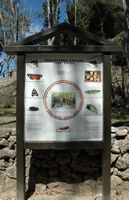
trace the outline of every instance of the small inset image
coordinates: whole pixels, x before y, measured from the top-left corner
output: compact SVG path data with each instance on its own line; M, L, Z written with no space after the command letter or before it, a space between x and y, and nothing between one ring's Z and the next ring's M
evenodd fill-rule
M31 96L34 97L34 96L38 96L38 93L36 89L34 88L32 91L32 92Z
M52 109L63 108L61 109L67 110L76 108L76 94L73 92L54 92L52 95L52 101L51 105Z
M101 71L85 71L85 76L84 81L87 82L101 82Z
M59 127L55 130L58 132L69 132L70 131L70 127L68 126L63 126Z
M38 111L40 109L38 107L34 106L30 106L29 109L29 111Z
M42 76L41 74L27 74L27 76L28 76L30 80L39 80L43 77Z

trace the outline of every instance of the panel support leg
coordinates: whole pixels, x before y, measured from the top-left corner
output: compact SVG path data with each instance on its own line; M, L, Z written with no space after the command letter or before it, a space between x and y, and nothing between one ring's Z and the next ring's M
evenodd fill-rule
M17 152L19 156L17 158L17 199L20 200L25 200L25 150L20 148L21 147L17 147Z
M111 186L110 181L111 174L110 171L110 156L109 151L106 150L108 149L103 149L103 156L102 160L103 158L102 167L102 178L103 192L102 190L103 196L103 200L110 200L110 184Z
M24 54L21 54L17 55L17 99L16 120L16 127L17 145L17 200L25 200L25 157L24 140L24 92L25 74L25 59Z

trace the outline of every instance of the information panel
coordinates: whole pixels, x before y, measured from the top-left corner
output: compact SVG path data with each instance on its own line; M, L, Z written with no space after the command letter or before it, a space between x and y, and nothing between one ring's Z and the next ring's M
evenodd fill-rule
M25 61L25 93L24 98L25 108L25 141L48 142L88 141L103 141L103 66L102 55L96 54L90 54L86 55L74 54L31 54L26 56Z

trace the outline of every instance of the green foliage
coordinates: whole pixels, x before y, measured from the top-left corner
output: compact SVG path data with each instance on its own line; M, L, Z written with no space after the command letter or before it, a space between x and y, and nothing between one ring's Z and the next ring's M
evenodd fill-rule
M115 36L120 33L123 29L124 19L122 5L120 0L107 0L109 1L103 0L93 0L95 1L86 0L88 1L82 0L78 1L76 1L77 12L76 21L77 26L79 26L87 29L87 30L103 37L110 38L114 37ZM68 21L72 24L76 23L75 22L75 15L74 11L75 7L74 2L72 2L69 0L67 4Z

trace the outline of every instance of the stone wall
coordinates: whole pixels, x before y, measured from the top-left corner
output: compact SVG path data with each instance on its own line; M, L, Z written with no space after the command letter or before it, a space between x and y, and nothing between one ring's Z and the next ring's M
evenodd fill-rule
M115 128L117 127L112 127L112 131L111 136L112 140L111 141L111 166L112 182L112 186L113 184L118 185L122 185L120 184L125 183L125 188L126 190L129 186L128 181L129 183L129 128L127 127L123 127Z
M65 184L79 184L80 190L83 191L87 187L91 189L93 187L97 189L93 191L100 191L101 181L101 150L78 150L74 151L58 150L26 150L26 178L28 190L28 195L34 192L37 184L41 184L44 191L52 191L55 186L57 190L57 183L58 183L59 192L61 189L61 184L63 184L62 187L68 189ZM111 134L112 138L111 145L111 170L112 188L117 188L125 183L125 189L127 189L126 187L129 186L128 181L129 183L129 132L127 127L121 127L117 128L112 126L112 130ZM0 192L12 187L16 184L16 140L15 129L4 128L0 128Z

